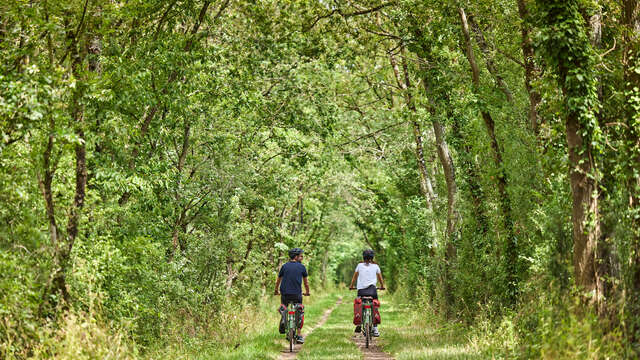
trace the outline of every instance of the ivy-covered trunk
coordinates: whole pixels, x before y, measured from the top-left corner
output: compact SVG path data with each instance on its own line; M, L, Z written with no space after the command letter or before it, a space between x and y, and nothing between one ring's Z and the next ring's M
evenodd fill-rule
M414 135L416 159L419 171L420 179L420 186L421 192L424 196L429 209L433 210L433 204L435 197L432 184L428 173L424 155L424 150L421 126L414 117L411 121L412 130ZM416 116L417 111L411 93L411 85L407 67L405 61L403 61L403 71L400 73L399 67L394 55L390 53L389 58L398 87L402 90L407 108L411 111L409 116Z
M602 296L598 282L603 280L597 274L597 249L600 232L600 218L598 202L598 173L596 165L597 154L601 140L601 132L596 115L598 107L597 85L594 68L594 52L589 38L587 25L582 14L584 10L578 0L569 1L538 1L542 26L541 38L544 52L551 68L556 72L563 95L566 109L565 124L569 160L570 183L572 194L573 261L575 282L590 301L601 301Z
M499 196L499 203L502 214L504 229L506 233L506 238L503 245L504 251L504 257L503 264L506 277L506 281L507 293L504 299L511 304L515 304L517 296L519 279L518 278L518 252L516 238L514 228L511 198L507 190L508 184L508 178L503 159L502 151L495 133L495 122L490 112L485 108L479 108L481 115L487 130L491 145L495 165L498 171L496 182ZM461 24L464 43L464 51L471 69L473 91L476 95L480 95L480 69L476 60L471 39L469 27L465 10L462 8L458 8Z
M595 258L597 242L599 236L598 209L598 199L594 194L597 190L593 175L595 168L591 147L584 140L581 134L584 130L580 123L579 113L571 112L566 117L566 135L569 155L570 171L570 179L572 194L573 249L573 260L576 283L587 292L592 293L596 288L596 279Z
M535 61L535 52L531 36L531 25L529 17L529 7L526 0L517 0L518 11L521 22L520 26L521 32L521 46L523 58L523 62L525 71L525 87L527 91L529 99L529 112L528 117L531 128L535 135L539 136L540 126L539 117L537 108L541 100L541 95L534 87L533 83L538 77Z
M629 302L628 310L624 317L628 319L626 329L631 340L637 342L640 338L640 117L638 113L640 106L640 0L624 0L623 5L623 18L624 50L623 59L626 101L626 155L628 159L625 173L629 210L630 225L631 225L629 250L632 257L626 277L625 286L628 290L625 294L625 301Z

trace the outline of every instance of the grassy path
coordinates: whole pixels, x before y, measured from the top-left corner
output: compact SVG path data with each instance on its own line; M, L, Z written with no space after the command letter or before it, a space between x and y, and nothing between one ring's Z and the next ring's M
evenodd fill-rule
M320 328L324 325L330 316L334 309L342 303L342 297L340 297L334 306L326 310L318 322L314 325L310 327L305 327L302 332L302 336L306 337L314 331L315 329ZM296 359L299 351L300 351L303 345L296 345L292 353L286 344L285 347L279 359L282 360Z
M305 360L370 360L445 359L449 360L466 359L482 359L488 357L479 355L477 350L467 338L465 329L451 325L440 326L433 316L423 316L412 310L399 299L386 295L382 295L381 317L383 322L380 327L381 337L376 339L374 349L365 350L361 334L354 335L352 322L353 300L354 293L344 291L319 294L305 299L305 325L302 333L308 334L304 345L292 356L287 354L287 358ZM192 346L165 350L150 354L149 359L219 359L238 360L250 359L279 360L286 354L282 351L288 346L284 336L277 331L278 316L276 309L279 301L274 297L269 299L259 308L248 316L246 324L241 329L232 328L225 334L219 336L216 342L200 343L194 342ZM336 304L338 298L343 298L340 303Z
M179 346L169 346L152 349L143 357L148 360L171 359L186 359L208 360L212 359L237 360L257 359L262 360L277 360L281 354L286 342L284 335L279 334L277 326L279 318L277 311L280 297L270 296L264 298L257 307L245 309L235 314L231 314L233 318L227 323L223 323L217 332L204 339L196 338L189 338L187 333L181 335L189 340L174 342ZM325 291L304 299L305 303L305 322L304 331L314 327L321 319L325 311L333 306L341 295L334 291Z
M390 296L382 296L381 314L383 322L380 327L381 337L375 340L375 346L371 350L364 349L364 343L361 335L354 335L352 322L352 303L353 293L343 293L343 303L334 309L326 323L307 337L305 344L296 359L304 360L361 359L368 360L387 359L406 360L431 359L436 360L479 359L483 358L468 340L464 329L452 325L438 326L436 320L432 317L420 316L399 300Z
M205 357L208 359L227 359L231 360L258 359L279 359L285 346L289 346L284 336L277 331L278 315L276 310L279 303L276 298L269 307L271 311L259 315L263 317L261 326L254 332L247 333L245 337L238 347L219 352L211 357ZM315 327L318 322L322 320L322 316L326 310L334 306L340 295L336 293L328 293L330 294L318 295L310 299L305 297L305 323L303 333L310 328Z
M353 332L353 327L351 323L353 308L351 299L353 294L345 293L342 294L343 300L341 304L335 308L323 326L314 330L305 340L305 345L298 355L297 359L302 360L323 360L340 359L349 360L351 359L358 360L362 359L360 350L357 347L351 340L351 336Z

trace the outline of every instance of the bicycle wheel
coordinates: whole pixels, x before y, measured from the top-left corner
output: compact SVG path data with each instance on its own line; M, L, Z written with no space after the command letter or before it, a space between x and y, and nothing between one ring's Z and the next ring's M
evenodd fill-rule
M292 328L290 328L289 331L289 340L290 352L293 352L294 345L295 339L295 330Z

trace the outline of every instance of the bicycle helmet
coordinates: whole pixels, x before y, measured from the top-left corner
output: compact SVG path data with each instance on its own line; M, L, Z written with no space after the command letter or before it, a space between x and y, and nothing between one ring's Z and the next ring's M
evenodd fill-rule
M363 251L363 259L366 260L372 260L374 257L374 251L370 249L368 249Z
M302 254L304 251L300 248L293 248L289 250L289 255L290 259L292 259L297 256Z

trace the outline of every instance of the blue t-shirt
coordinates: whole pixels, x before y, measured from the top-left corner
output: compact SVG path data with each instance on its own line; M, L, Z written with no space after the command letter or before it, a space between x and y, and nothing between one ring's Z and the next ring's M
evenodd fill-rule
M302 263L296 262L291 261L284 264L281 268L278 276L282 278L280 286L280 293L288 295L301 295L302 293L301 286L302 282L302 278L308 276L306 268Z

